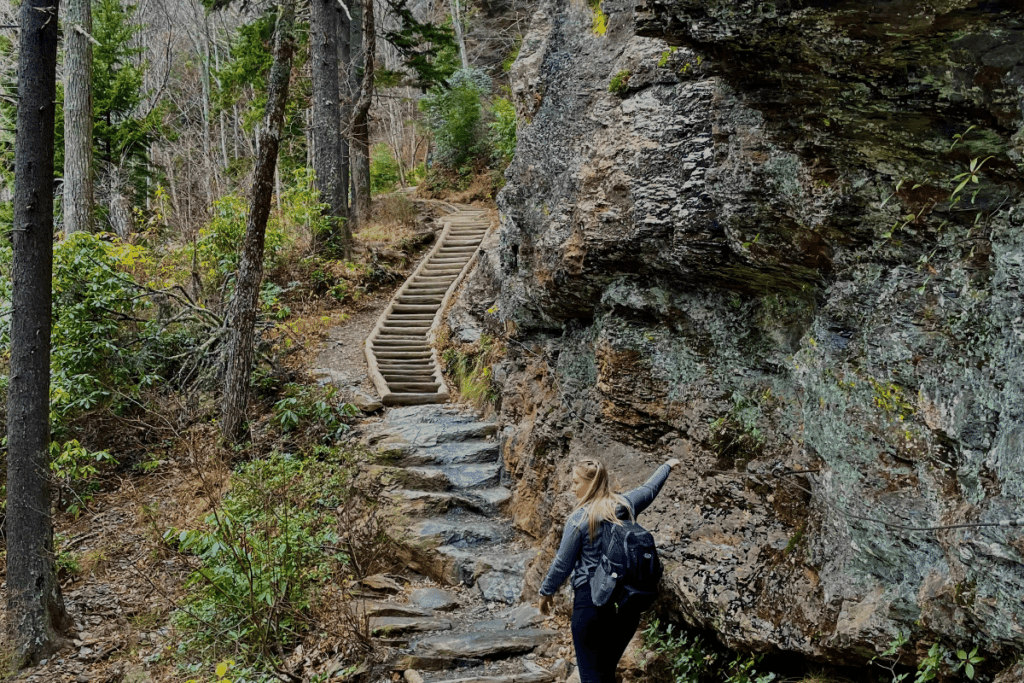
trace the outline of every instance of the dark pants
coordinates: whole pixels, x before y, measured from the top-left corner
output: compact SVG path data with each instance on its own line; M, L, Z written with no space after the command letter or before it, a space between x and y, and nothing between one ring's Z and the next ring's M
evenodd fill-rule
M571 626L581 683L614 683L616 667L629 642L636 632L640 619L639 611L619 611L610 603L600 607L593 606L589 584L576 589Z

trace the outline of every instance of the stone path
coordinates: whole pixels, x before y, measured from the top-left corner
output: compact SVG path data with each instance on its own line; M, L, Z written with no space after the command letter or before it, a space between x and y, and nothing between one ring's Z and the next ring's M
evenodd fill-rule
M489 210L463 208L445 217L443 231L435 246L393 298L367 340L365 351L371 377L384 405L405 405L443 403L448 400L449 394L437 362L436 353L431 347L432 336L444 309L462 278L473 266L479 246L490 225Z
M382 453L392 485L389 494L403 512L409 566L447 587L443 589L425 584L408 594L408 603L385 602L371 603L366 613L372 630L392 648L389 669L404 674L406 681L445 681L449 683L546 683L566 678L567 665L545 668L536 663L534 651L541 647L549 658L558 652L557 631L543 628L544 618L532 604L520 604L525 568L536 552L526 539L518 535L502 511L512 494L503 484L497 424L460 408L440 405L418 405L390 409L381 421L364 426L365 441Z

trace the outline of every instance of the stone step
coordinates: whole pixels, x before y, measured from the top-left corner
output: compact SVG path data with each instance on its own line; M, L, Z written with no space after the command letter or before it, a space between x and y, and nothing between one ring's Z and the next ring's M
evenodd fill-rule
M461 489L491 488L500 485L500 462L490 463L435 466L425 466L414 469L423 470L438 470L450 481L450 488Z
M442 414L431 415L428 419L420 420L416 413L400 413L392 410L385 418L379 429L400 438L404 438L407 442L419 447L428 447L443 443L459 442L485 438L497 433L498 427L494 422L473 420L473 416Z
M432 359L432 352L428 351L417 352L403 351L375 350L374 353L378 359L391 359L395 360L406 359Z
M446 631L451 630L453 625L450 620L426 617L409 617L384 616L369 618L369 624L372 634L378 636L384 636L404 633L423 632Z
M461 508L483 515L494 515L499 513L501 505L511 499L511 491L502 487L494 488L468 492L417 491L405 489L394 491L391 495L403 502L403 512L418 517L434 516L444 514L455 508Z
M353 612L359 616L374 617L397 617L418 618L433 617L433 611L416 606L389 602L365 600L357 600L352 603Z
M425 321L417 323L412 323L401 325L392 325L389 319L380 329L380 335L425 335L432 326Z
M473 659L449 657L442 657L412 654L397 655L387 666L391 670L400 673L410 669L421 671L451 671L462 668L481 667L484 663L482 659Z
M475 463L497 462L499 458L499 443L495 441L484 441L475 439L464 441L452 441L442 442L435 446L429 447L420 447L418 451L431 458L433 462L446 465L451 465Z
M434 294L443 294L447 291L448 287L441 285L428 285L430 284L420 285L410 284L410 286L406 288L404 294L409 294L411 293L419 295Z
M510 540L514 534L510 520L495 521L486 517L457 509L444 516L428 518L410 525L407 530L414 539L431 542L435 546L452 546L465 549L500 543Z
M480 658L499 659L530 652L558 635L557 631L542 629L522 629L524 630L499 632L487 631L431 636L416 641L411 645L415 654L420 655L472 659Z
M490 553L485 549L468 549L450 545L436 547L435 552L443 558L444 575L453 583L462 583L468 586L476 585L479 580L484 582L477 587L487 599L515 603L521 593L527 565L536 557L537 549L531 549L515 553L495 551Z
M463 239L453 239L449 238L445 244L445 248L458 247L471 247L475 248L479 245L479 240Z
M463 677L452 679L439 679L431 683L550 683L556 680L556 674L546 671L530 671L503 675L489 676L475 676Z

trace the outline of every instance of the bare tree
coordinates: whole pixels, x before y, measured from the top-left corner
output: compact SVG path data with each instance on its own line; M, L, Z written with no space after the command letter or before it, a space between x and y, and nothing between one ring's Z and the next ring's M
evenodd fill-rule
M65 51L63 68L64 90L65 151L63 197L64 230L66 234L91 230L93 210L92 132L93 128L93 112L91 87L92 71L92 32L91 0L69 0L66 6L65 21Z
M8 619L18 665L32 665L54 652L59 646L59 632L69 625L54 567L54 551L49 478L49 398L52 307L51 289L53 246L53 173L58 9L56 0L23 0L20 16L20 59L18 69L18 107L15 146L15 184L13 234L13 279L10 374L8 391L7 568Z
M355 198L355 206L351 213L357 226L361 227L369 223L371 208L369 154L369 110L372 102L376 43L373 0L364 0L362 11L361 51L363 58L363 69L360 78L359 95L353 107L350 143L351 168ZM357 34L353 31L353 42Z
M247 222L236 280L236 290L228 310L227 323L230 333L227 346L225 378L221 403L221 434L226 441L235 442L245 434L245 420L254 352L255 324L262 278L265 235L273 193L275 172L282 131L295 42L294 33L295 0L283 0L277 22L272 65L269 76L266 114L259 141Z
M340 6L336 0L311 0L310 43L312 93L313 164L317 187L330 215L338 225L346 218L345 188L342 184L341 170L339 65L338 32ZM351 235L344 232L344 226L336 225L346 260L351 258Z

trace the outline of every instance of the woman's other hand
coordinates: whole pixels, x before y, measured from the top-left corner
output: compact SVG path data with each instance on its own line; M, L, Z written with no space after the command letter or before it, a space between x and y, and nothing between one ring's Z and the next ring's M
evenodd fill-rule
M553 602L554 596L541 596L540 599L539 606L538 606L542 614L546 615L550 614L553 606Z
M673 459L669 459L666 463L670 468L675 468L680 462L680 460L676 458L671 458Z

